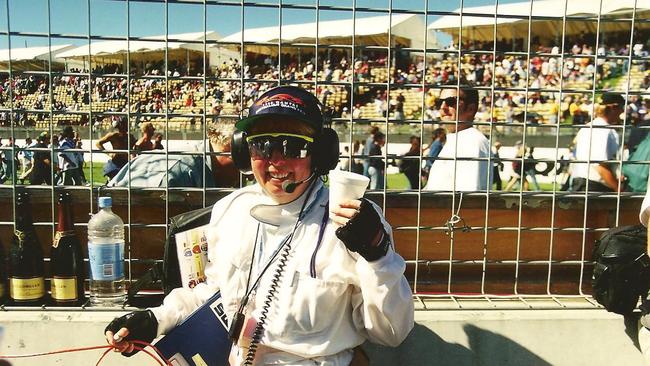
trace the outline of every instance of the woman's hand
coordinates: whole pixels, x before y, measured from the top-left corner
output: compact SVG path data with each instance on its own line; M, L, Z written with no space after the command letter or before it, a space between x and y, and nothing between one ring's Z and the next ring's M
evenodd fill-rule
M371 262L383 257L387 252L390 241L389 235L386 234L382 222L381 215L370 201L366 199L359 200L350 200L342 202L339 206L331 212L334 214L331 218L339 227L336 231L336 235L345 245L350 251L358 253L368 261Z
M358 213L361 205L361 200L347 200L340 203L337 208L331 211L334 215L331 216L331 218L334 222L340 226L344 225Z
M136 340L147 343L151 343L157 335L157 331L158 323L155 316L151 310L141 310L125 314L112 320L105 329L105 336L108 343L114 347L125 356L131 356L139 351L134 346L136 345L131 341Z
M105 336L108 344L115 347L115 352L125 353L129 354L134 352L134 344L124 339L129 335L129 331L126 327L121 327L115 334L109 330L105 332Z

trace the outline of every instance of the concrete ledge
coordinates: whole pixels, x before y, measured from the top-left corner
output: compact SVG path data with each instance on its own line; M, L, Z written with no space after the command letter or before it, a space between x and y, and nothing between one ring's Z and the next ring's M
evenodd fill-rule
M584 365L644 365L643 357L634 344L636 337L636 318L627 319L600 309L565 309L561 310L417 310L415 316L417 325L407 339L400 347L393 349L370 344L365 345L373 365L500 365L565 365L569 366ZM112 318L123 313L114 311L33 311L12 310L0 312L0 327L4 328L0 348L0 354L23 354L105 344L102 334L105 326ZM71 353L10 361L13 366L70 365L94 365L103 350ZM145 354L140 354L128 359L111 353L101 365L154 365Z
M636 345L637 317L627 319L601 309L578 310L454 310L416 311L415 318L417 324L407 339L400 347L393 349L370 344L365 345L373 365L453 365L457 366L492 365L496 366L561 365L573 366L584 365L644 365L644 360Z

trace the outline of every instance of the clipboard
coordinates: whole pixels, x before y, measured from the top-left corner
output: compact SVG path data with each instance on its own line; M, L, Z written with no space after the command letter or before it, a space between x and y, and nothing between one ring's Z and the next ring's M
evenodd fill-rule
M164 357L168 359L171 365L176 366L229 366L228 359L232 343L228 336L228 324L220 292L216 292L206 303L196 310L180 324L154 344Z

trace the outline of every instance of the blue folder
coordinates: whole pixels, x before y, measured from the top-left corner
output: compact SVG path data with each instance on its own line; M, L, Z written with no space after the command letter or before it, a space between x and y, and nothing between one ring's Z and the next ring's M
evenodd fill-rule
M156 347L170 362L174 366L227 366L229 353L231 348L231 342L228 336L227 320L219 291L202 306L196 310L184 321L155 343Z

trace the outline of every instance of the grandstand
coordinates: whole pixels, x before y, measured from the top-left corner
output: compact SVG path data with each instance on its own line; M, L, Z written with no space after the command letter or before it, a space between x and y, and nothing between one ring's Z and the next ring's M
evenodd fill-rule
M268 84L258 81L283 79L304 82L316 80L324 84L316 92L332 110L335 118L351 117L367 120L394 120L398 98L403 98L404 119L413 122L431 117L424 110L432 108L436 93L431 92L432 88L456 85L460 77L481 87L495 90L494 97L482 98L480 122L507 122L526 111L540 123L571 122L568 112L573 100L591 99L591 89L620 91L641 92L648 74L647 60L628 62L622 55L647 56L647 44L633 49L622 47L615 31L606 38L615 43L596 46L588 43L589 35L568 32L565 46L569 52L561 52L555 39L536 38L531 47L541 52L530 56L502 51L511 47L499 41L495 51L488 39L477 36L486 33L475 29L491 25L467 23L475 32L460 51L453 48L429 53L393 54L390 61L385 51L369 51L353 58L347 49L325 49L315 56L310 44L343 44L350 41L351 20L320 22L319 39L308 35L317 27L312 23L285 26L282 32L282 42L300 42L301 47L287 48L280 64L281 70L276 69L278 35L265 28L246 30L243 40L267 46L246 50L243 66L238 53L227 45L241 41L242 34L238 33L222 38L214 32L169 35L166 43L160 36L136 41L102 41L79 47L53 46L51 57L42 48L12 49L11 100L8 73L1 74L0 106L27 113L18 121L41 129L49 127L48 112L53 111L51 121L55 123L87 124L90 118L84 114L131 113L135 121L145 119L163 125L169 122L169 130L180 130L203 120L203 115L238 115ZM356 40L362 45L387 41L388 30L378 25L387 23L387 16L358 18L355 30ZM415 47L423 42L422 35L405 26L421 19L412 15L393 15L390 34L400 47ZM33 66L49 58L56 64L65 66L66 73L54 74L52 96L50 101L47 75L29 73L45 69ZM205 85L202 79L182 80L184 76L202 76L202 69L189 66L201 62L203 42L212 42L208 48ZM454 37L453 16L439 18L428 27L432 30L450 32ZM521 4L507 4L499 7L499 13L512 14L523 11ZM129 85L123 71L126 50L132 63ZM161 52L167 46L169 50L168 80L165 76ZM238 78L257 80L246 85L240 97ZM486 8L464 8L465 13L481 13ZM8 53L6 49L0 56L0 64L7 65ZM88 69L91 65L93 69L88 83ZM354 81L358 85L352 90L348 85ZM497 38L509 35L497 33Z

